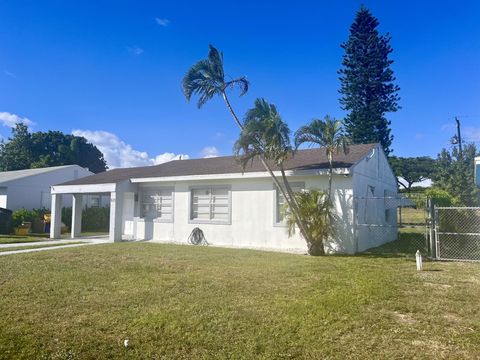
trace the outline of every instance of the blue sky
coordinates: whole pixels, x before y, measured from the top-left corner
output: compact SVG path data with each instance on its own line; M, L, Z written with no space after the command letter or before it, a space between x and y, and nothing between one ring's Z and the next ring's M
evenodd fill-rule
M230 154L238 131L220 99L213 101L199 111L193 103L187 104L181 92L180 81L189 65L206 56L209 42L224 51L226 72L233 76L246 75L252 83L249 94L239 99L232 93L232 101L238 113L243 114L258 96L276 104L293 131L313 118L329 114L341 118L344 114L338 103L338 74L342 53L340 44L347 39L349 27L361 3L365 4L380 21L380 30L392 34L394 69L400 91L402 110L388 116L392 121L394 153L399 156L436 155L454 133L454 115L460 115L466 140L480 142L480 1L416 1L317 1L307 2L213 1L207 2L159 1L43 1L0 0L0 121L0 135L8 138L11 124L21 118L30 119L32 131L53 129L85 135L105 152L111 167L142 165L184 154L193 157Z

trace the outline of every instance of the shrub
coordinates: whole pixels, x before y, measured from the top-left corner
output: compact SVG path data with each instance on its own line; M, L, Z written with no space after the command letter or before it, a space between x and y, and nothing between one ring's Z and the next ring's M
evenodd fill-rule
M21 223L28 222L33 222L38 219L39 220L43 220L43 216L44 214L49 212L49 210L45 209L46 208L29 210L23 208L21 209L16 211L12 213L12 228L16 228L23 224Z
M85 207L82 212L82 231L97 231L101 232L109 230L110 207ZM72 207L62 208L62 222L71 229L72 211Z
M425 190L425 195L432 200L433 204L437 206L443 207L447 207L457 205L459 204L459 200L447 191L439 188L432 187Z
M329 238L335 234L335 230L333 223L332 205L328 200L325 192L316 189L312 189L307 191L295 192L295 196L299 209L298 213L302 221L305 225L311 241L307 241L308 253L315 256L325 254L325 245ZM295 232L296 221L293 213L286 208L286 218L289 236L293 235Z

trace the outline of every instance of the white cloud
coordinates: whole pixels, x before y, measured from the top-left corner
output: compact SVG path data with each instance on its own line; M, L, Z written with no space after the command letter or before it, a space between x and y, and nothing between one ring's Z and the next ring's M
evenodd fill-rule
M154 165L181 158L184 159L188 159L189 155L181 154L167 153L156 155L155 157L151 158L147 152L135 150L131 145L124 142L115 134L106 131L74 129L71 133L77 136L82 136L97 147L103 154L109 168L111 168L145 166Z
M3 69L3 73L7 76L14 78L16 78L16 75L13 73L5 69L4 71Z
M217 157L219 156L219 152L217 148L213 146L206 146L208 147L204 147L200 153L200 155L204 158L208 158Z
M155 20L158 25L165 27L169 25L170 22L171 21L165 18L162 18L156 17Z
M420 182L413 183L412 186L417 187L424 187L424 188L433 186L432 185L432 180L430 179L426 179ZM408 182L404 179L402 177L398 177L398 181L399 181L406 186L408 186Z
M28 126L31 126L35 124L29 119L25 117L22 117L18 115L7 112L0 112L0 124L4 126L7 126L13 128L19 123L23 123Z
M176 154L167 152L162 154L158 155L153 159L153 163L156 165L170 161L175 160L184 160L189 159L189 155L185 154Z
M470 127L465 127L463 130L464 136L467 141L474 142L480 142L480 128Z
M127 47L127 50L132 54L138 56L143 54L145 50L137 46L133 46L131 47Z

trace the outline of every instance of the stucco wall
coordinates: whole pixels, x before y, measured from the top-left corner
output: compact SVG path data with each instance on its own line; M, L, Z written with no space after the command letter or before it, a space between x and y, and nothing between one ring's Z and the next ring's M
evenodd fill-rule
M49 209L51 205L51 191L50 186L56 184L93 174L90 171L79 166L73 166L64 168L56 169L49 172L31 176L11 181L4 184L6 188L6 208L14 211L22 208L31 209L44 207ZM63 202L63 206L71 206L72 201L70 196L64 196Z
M209 244L221 246L258 248L306 251L306 244L298 232L289 238L286 227L274 223L275 215L275 194L273 182L269 178L244 179L200 181L168 183L152 183L140 185L139 190L146 186L174 187L174 222L164 223L139 219L139 205L132 192L125 197L123 214L124 218L124 234L128 237L139 239L151 239L158 241L186 243L191 231L197 226L202 229ZM231 189L231 224L192 224L189 218L190 187L200 185L228 185ZM353 253L355 249L354 240L353 218L352 183L350 176L336 175L333 183L337 217L337 235L329 245L330 251ZM290 180L304 182L307 188L327 189L328 180L325 175L303 177L295 177ZM129 210L133 207L135 211Z
M370 248L378 246L397 239L397 216L396 209L390 212L388 222L386 217L385 210L393 204L394 200L389 198L397 194L397 183L382 149L378 147L369 156L358 163L353 169L353 184L355 200L354 208L356 221L355 231L357 244L357 251L363 251ZM374 188L374 192L372 195L371 188L369 186ZM366 226L363 224L372 224L372 226Z

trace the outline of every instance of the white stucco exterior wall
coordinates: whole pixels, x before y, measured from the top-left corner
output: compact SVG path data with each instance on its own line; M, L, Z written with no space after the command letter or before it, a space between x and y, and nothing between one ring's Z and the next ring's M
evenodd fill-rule
M44 207L50 210L51 204L51 186L56 184L93 174L89 170L76 165L57 168L51 171L5 182L0 185L4 190L0 190L0 206L7 208L13 211L23 208L30 210ZM65 196L63 200L63 206L72 206L72 196Z
M353 167L352 172L353 186L355 199L354 210L354 215L356 219L357 226L355 228L356 248L356 252L360 252L370 248L379 246L387 242L396 240L397 236L397 214L394 200L387 198L396 196L398 189L396 178L393 173L388 163L387 157L379 145L371 151L370 155L363 159ZM385 210L391 208L388 219L387 220ZM372 224L372 226L366 226L362 224Z
M139 184L137 200L141 197L142 188L174 188L173 203L173 222L162 222L143 219L139 218L140 204L134 201L135 197L133 193L126 193L123 212L124 220L124 234L126 238L134 238L140 240L147 239L162 242L169 242L186 243L193 228L198 227L202 229L209 244L219 246L257 248L300 251L305 252L307 248L305 242L298 231L292 237L288 236L287 227L275 223L276 195L273 182L270 178L188 181ZM231 222L227 224L217 224L195 223L190 220L190 191L192 186L207 186L224 185L229 187L231 191ZM353 211L353 194L351 177L343 175L334 175L333 190L337 213L337 235L329 245L328 249L332 251L352 253L355 249L354 244ZM327 189L329 179L324 175L313 176L293 177L291 182L304 182L307 188ZM131 212L132 206L135 210Z

